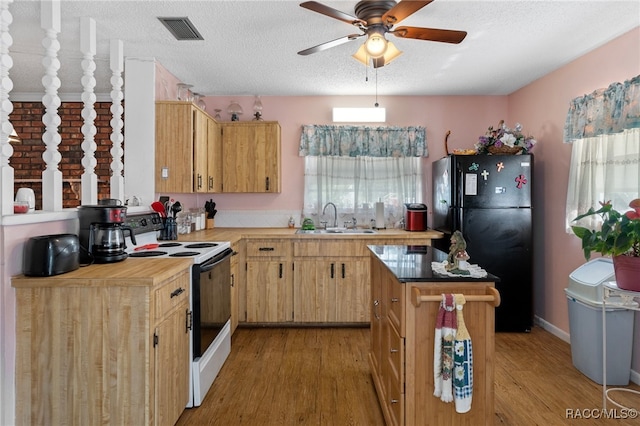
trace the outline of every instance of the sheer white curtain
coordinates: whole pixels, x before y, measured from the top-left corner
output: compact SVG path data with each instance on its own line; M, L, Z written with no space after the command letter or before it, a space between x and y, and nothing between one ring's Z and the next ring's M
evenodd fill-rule
M640 128L626 129L619 133L601 135L579 139L573 141L566 209L566 224L567 232L571 232L570 226L577 223L572 221L578 214L585 213L591 206L596 209L600 207L598 202L611 200L614 208L619 211L626 211L630 200L640 197ZM584 226L597 227L598 217L584 218L580 223Z
M358 224L369 225L371 220L375 218L375 202L384 201L386 226L391 227L401 220L404 210L404 203L415 202L422 193L422 184L421 157L362 157L322 156L306 156L305 161L305 186L303 216L312 218L317 226L322 221L327 221L331 227L333 219L333 209L328 209L323 215L323 208L329 201L337 206L338 226L343 226L345 221L350 221L355 217Z

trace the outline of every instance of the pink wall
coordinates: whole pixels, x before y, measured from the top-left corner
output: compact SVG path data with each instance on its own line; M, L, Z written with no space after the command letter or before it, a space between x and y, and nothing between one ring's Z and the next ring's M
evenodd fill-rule
M522 120L527 129L538 138L539 144L535 150L535 201L536 239L535 314L557 327L568 332L569 328L567 301L564 293L570 272L585 262L579 241L576 237L565 232L564 219L569 167L571 156L571 145L563 143L562 132L570 100L616 82L622 82L640 74L640 26L624 35L532 83L509 96L508 112L510 121ZM640 372L640 315L636 315L634 369Z
M300 129L303 124L331 124L332 107L372 107L375 100L373 96L327 96L323 97L261 97L263 108L263 119L267 121L279 121L282 133L282 192L278 194L220 194L214 195L218 210L276 210L301 209L303 204L303 185L304 159L298 156ZM431 176L430 162L445 155L444 140L447 129L452 131L449 141L450 151L456 148L472 148L479 135L483 134L489 125L496 125L502 119L506 118L508 102L506 96L378 96L379 105L387 109L387 124L400 126L417 125L426 127L429 152L429 158L425 160L425 175ZM252 119L253 96L237 97L206 97L207 111L213 116L216 108L221 109L222 120L230 120L226 109L232 99L238 101L245 111L240 120L245 121ZM183 204L189 207L201 206L209 196L175 194ZM431 205L430 187L422 200Z

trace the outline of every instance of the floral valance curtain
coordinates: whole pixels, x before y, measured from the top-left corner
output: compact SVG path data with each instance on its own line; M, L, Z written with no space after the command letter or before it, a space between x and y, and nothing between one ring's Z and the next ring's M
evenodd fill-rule
M627 129L640 128L640 75L621 83L613 83L608 88L597 90L590 94L576 98L571 101L564 128L564 142L568 143L578 139L588 138L600 135L617 133Z
M355 126L317 125L303 125L301 134L299 150L299 156L337 156L356 157L360 156L377 157L428 157L428 152L426 141L426 131L424 127L377 127Z

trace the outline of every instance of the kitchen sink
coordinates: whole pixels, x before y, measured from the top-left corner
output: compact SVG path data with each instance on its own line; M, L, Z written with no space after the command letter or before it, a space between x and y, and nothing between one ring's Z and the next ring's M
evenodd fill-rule
M340 228L329 228L325 229L305 230L300 229L296 230L296 234L311 234L315 235L320 234L376 234L377 232L376 230L368 229L362 229Z

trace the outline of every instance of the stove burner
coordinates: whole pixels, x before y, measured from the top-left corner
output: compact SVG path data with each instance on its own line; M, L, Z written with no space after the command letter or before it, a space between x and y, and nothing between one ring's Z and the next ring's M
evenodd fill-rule
M155 250L157 251L145 251L129 253L128 256L131 257L154 257L166 255L168 253L165 251L159 251Z
M194 249L201 248L209 248L214 247L218 245L217 243L193 243L195 244L190 244L183 246L186 248Z
M185 257L196 256L200 254L199 252L191 251L184 251L182 252L178 252L168 255L171 257Z
M159 244L159 247L177 247L182 245L181 243L175 242L171 242L169 243L165 243Z

